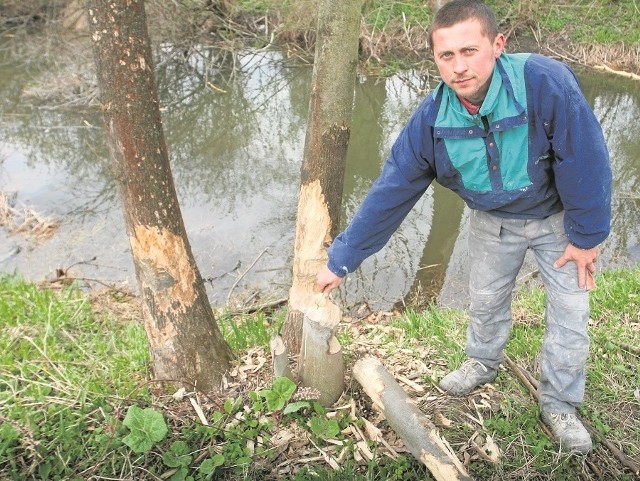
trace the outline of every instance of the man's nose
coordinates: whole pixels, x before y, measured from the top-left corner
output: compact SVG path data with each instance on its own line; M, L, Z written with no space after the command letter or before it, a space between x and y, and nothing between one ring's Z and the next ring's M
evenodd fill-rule
M460 56L456 56L454 60L454 64L453 67L454 73L458 74L463 72L467 70L467 65L464 59Z

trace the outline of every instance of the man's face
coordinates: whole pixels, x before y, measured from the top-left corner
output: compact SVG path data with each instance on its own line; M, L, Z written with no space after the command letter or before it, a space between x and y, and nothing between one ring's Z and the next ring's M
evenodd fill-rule
M481 104L488 90L496 60L503 51L505 43L504 35L500 34L493 40L482 34L482 26L477 19L468 19L452 26L435 30L432 34L435 61L443 81L460 96L477 105Z

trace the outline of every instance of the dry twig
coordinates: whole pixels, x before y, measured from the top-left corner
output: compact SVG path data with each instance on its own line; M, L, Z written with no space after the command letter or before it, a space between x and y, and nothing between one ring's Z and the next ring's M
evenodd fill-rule
M606 446L613 455L617 459L626 467L632 471L636 476L640 475L640 464L621 451L616 445L595 429L587 419L580 418L590 435ZM533 398L537 401L538 397L537 389L538 383L532 375L524 368L514 363L509 357L505 355L505 362L512 371L523 383L528 389Z

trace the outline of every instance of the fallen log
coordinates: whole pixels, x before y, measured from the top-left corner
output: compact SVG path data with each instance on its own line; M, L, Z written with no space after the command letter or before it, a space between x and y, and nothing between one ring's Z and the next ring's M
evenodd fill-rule
M400 437L411 453L428 468L437 481L472 480L463 465L439 435L436 426L422 413L414 402L384 367L378 359L371 357L367 357L356 362L353 369L353 375L373 402L384 414L389 424Z
M630 72L615 70L605 65L594 65L594 68L598 70L602 70L606 72L618 75L635 80L640 80L640 75Z

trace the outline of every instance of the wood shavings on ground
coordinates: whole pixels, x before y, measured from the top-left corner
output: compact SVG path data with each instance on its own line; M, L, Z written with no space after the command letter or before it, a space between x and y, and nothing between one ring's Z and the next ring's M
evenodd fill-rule
M460 415L454 420L446 418L451 411L452 398L441 393L434 381L446 368L447 363L434 348L416 341L404 340L403 348L390 350L389 339L403 337L402 330L389 324L393 315L389 313L370 313L365 319L342 323L341 328L353 336L348 348L350 360L347 367L345 394L326 413L327 419L348 419L348 425L342 429L340 439L319 439L295 422L284 422L280 413L270 413L274 423L272 434L265 447L274 451L270 468L273 475L284 479L293 476L303 468L308 469L318 466L337 471L347 456L364 470L371 460L388 458L395 461L400 455L411 456L403 442L388 425L384 417L352 378L351 367L361 356L372 355L379 357L388 369L427 416L432 417L438 427L447 427L462 422L476 427L483 417L480 413L501 402L497 399L491 402L492 396L499 396L493 391L482 391L475 396L453 400L453 404ZM187 417L196 423L205 424L203 420L210 419L214 411L221 411L226 400L241 400L247 411L250 404L249 393L269 388L273 382L270 354L266 348L256 347L240 354L225 377L223 394L219 396L205 396L182 392L174 396L168 408L175 417ZM469 462L480 458L479 450L487 463L500 451L485 437L457 441L454 449L458 449L460 458ZM230 423L234 425L244 420L242 409ZM300 397L293 396L292 403ZM221 452L223 445L216 447Z

